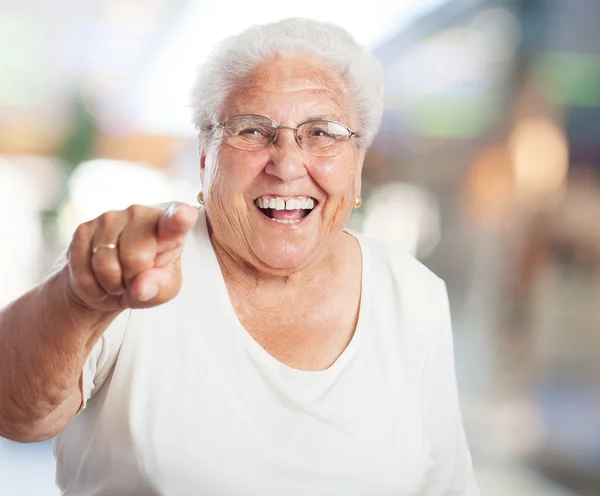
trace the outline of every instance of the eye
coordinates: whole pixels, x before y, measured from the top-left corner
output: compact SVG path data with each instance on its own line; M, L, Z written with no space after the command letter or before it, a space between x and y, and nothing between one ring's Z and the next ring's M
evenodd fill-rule
M330 133L324 129L320 128L313 128L311 131L311 136L315 137L319 137L334 138L334 135Z
M306 140L310 140L321 145L327 143L331 143L335 141L342 141L344 138L344 134L348 134L346 128L338 124L327 121L309 121L309 122L302 124L299 129L299 135L304 137Z
M256 128L247 128L240 130L237 135L245 135L262 136L266 136L266 133L264 129Z

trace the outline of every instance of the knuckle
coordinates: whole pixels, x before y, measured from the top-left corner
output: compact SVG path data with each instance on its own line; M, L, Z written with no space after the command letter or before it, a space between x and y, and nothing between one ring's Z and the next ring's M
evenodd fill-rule
M138 204L131 204L126 210L130 217L135 219L141 217L148 211L148 207Z
M75 230L72 237L74 242L81 242L88 239L92 233L92 229L89 222L87 222L79 225Z
M123 212L115 211L107 211L101 215L98 219L100 226L104 227L108 226L113 225L118 222L121 217L123 216Z
M72 253L73 250L77 250L87 246L90 242L93 232L92 228L87 222L78 226L75 230L73 234L72 239L68 251Z

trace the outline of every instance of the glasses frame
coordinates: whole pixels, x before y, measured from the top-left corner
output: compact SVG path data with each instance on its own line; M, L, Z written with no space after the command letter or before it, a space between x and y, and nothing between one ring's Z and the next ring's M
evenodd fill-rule
M236 147L232 145L235 148L244 151L263 151L276 142L280 129L288 129L294 131L295 140L299 147L309 155L324 158L336 156L339 152L333 155L317 155L308 151L303 147L301 142L298 138L298 129L305 124L313 122L326 122L338 125L347 130L349 134L347 141L353 139L360 144L359 138L361 137L360 133L352 130L342 123L325 119L311 119L301 123L297 127L279 125L277 122L270 118L259 114L238 114L209 127L207 131L211 132L218 128L223 129L229 120L238 117L256 117L268 120L272 123L275 130L275 134L269 143L265 147L254 150L247 150Z

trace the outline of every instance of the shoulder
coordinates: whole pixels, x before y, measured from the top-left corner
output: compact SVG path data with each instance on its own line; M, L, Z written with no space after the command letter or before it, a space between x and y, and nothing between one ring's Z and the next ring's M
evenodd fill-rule
M370 299L373 310L394 329L399 330L414 344L419 343L425 346L440 327L448 302L445 283L434 273L410 254L395 247L361 235L359 239L365 250L365 276L369 278L369 286L373 294Z
M413 297L431 300L437 295L445 297L445 284L436 274L410 254L394 246L360 234L358 238L363 248L367 252L368 264L366 269L374 273L378 281L387 280L393 284L401 293L413 295Z
M408 368L418 371L422 370L428 351L443 325L448 302L445 284L437 275L407 252L359 234L358 238L364 250L365 269L362 276L368 278L369 295L367 294L372 322L377 324L378 334L389 343L396 343L386 347L402 356L402 361Z

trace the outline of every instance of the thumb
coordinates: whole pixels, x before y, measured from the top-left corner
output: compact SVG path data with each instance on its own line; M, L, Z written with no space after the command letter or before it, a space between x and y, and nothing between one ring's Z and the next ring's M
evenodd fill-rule
M198 217L197 209L184 203L177 202L170 205L160 216L158 220L157 231L157 239L158 243L157 250L159 253L163 251L183 242L188 232L193 228L197 221Z
M180 263L178 262L167 267L149 269L139 274L133 279L129 294L130 298L131 306L137 308L145 308L158 305L167 302L177 295L181 286L181 276Z

